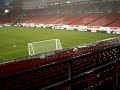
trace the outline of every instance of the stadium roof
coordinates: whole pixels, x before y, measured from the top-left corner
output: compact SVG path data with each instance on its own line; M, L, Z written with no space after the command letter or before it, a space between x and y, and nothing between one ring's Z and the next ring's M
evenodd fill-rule
M110 1L120 1L120 0L0 0L0 9L3 8L15 8L13 7L23 8L27 6L28 4L28 6L32 4L35 5L39 6L40 8L44 8L44 6L49 5L59 4L66 3L79 2L92 2L96 1L94 2L99 1L103 1L101 2Z

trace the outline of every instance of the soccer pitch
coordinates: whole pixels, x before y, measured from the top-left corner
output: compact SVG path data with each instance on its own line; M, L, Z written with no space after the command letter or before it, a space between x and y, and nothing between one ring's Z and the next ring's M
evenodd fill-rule
M52 39L60 39L61 43L63 48L67 48L77 46L83 44L91 43L96 41L105 39L119 36L117 35L101 33L82 32L77 31L61 30L56 30L48 29L38 28L22 27L0 27L0 62L4 62L10 60L12 60L16 58L19 58L28 56L28 43Z

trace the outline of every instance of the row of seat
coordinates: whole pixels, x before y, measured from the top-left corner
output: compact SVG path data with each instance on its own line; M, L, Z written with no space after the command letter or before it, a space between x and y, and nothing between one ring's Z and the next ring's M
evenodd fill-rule
M120 24L120 15L119 13L115 14L111 13L112 14L88 14L72 15L58 15L46 16L48 15L42 16L26 16L22 17L20 21L18 22L21 23L28 23L43 24L60 24L75 25L80 25L95 26L103 26L116 27L120 27L119 22ZM15 21L15 18L0 18L0 24L10 23Z
M22 23L29 23L44 24L61 24L76 25L80 25L95 26L103 26L116 27L120 27L119 25L120 21L120 15L119 13L115 14L113 13L109 13L111 14L88 14L72 15L58 15L46 16L48 15L44 16L27 16L23 17L20 21Z
M58 61L64 60L77 56L91 52L101 49L105 47L107 48L119 44L119 38L115 38L115 39L108 40L99 42L89 46L80 48L75 48L75 51L74 48L64 50L56 51L55 54L49 56L41 59L39 58L29 58L8 63L2 64L0 66L0 76L6 76L10 74L14 74L15 72L19 72L30 69L47 64L55 62L60 62ZM37 72L33 72L24 74L22 76L11 78L8 79L3 81L3 85L2 85L4 89L2 90L6 89L10 90L23 89L24 87L24 90L31 89L33 88L35 90L35 88L37 89L45 87L51 84L53 84L63 80L68 79L68 64L62 64L60 65L42 70L37 69L39 70ZM78 59L80 60L73 61L73 66L72 64L73 70L73 76L75 76L78 74L83 73L91 69L96 68L100 66L116 60L116 57L117 53L116 49L110 49L112 50L105 51L91 56L87 56L83 58ZM116 67L117 68L119 68L119 64L115 65L115 71L117 71ZM65 87L66 89L66 86L62 86ZM107 71L109 71L108 68ZM82 82L84 82L83 80Z
M92 52L98 50L98 49L106 47L106 48L113 45L113 46L119 44L118 39L112 39L114 40L103 41L98 43L93 46L78 48L76 48L78 49L74 51L74 48L63 50L54 52L56 53L54 54L49 56L41 59L42 58L35 57L37 58L26 58L22 60L17 60L13 62L1 64L0 67L1 71L0 69L0 76L4 76L12 73L21 71L29 69L40 66L51 63L56 62L63 60L64 60L77 56L90 52ZM109 54L109 52L106 52L104 53L110 56L110 53L115 56L116 52L116 50L112 50ZM112 41L115 43L110 43L110 41ZM14 68L15 67L17 68Z
M0 24L3 24L10 23L14 22L16 18L11 18L5 17L7 18L3 17L5 18L0 18Z
M5 83L5 88L9 90L13 90L17 89L22 90L20 89L27 90L31 89L38 90L40 88L44 87L48 85L53 84L59 81L64 80L68 78L67 71L64 70L68 70L64 68L66 67L65 65L61 65L61 67L56 67L46 70L46 72L42 71L39 71L35 73L30 73L32 74L25 75L12 79L12 78L8 80L7 80L3 83ZM89 74L81 77L74 81L74 88L77 88L74 90L85 90L83 89L88 90L85 88L97 88L99 87L99 89L98 90L103 90L101 89L100 89L101 87L102 86L102 88L109 88L107 85L106 87L103 83L110 79L111 80L113 81L113 77L114 79L115 80L116 71L115 69L116 67L114 66L119 65L120 67L120 64L116 64L107 68L102 69L96 72L93 72L93 74ZM64 84L64 85L60 87L64 88L62 87L66 88L64 90L68 87L68 84ZM112 85L112 88L115 88L115 81L114 81ZM62 90L60 89L54 89L57 90ZM115 89L111 89L109 90L113 90ZM105 86L103 86L101 85L104 85Z

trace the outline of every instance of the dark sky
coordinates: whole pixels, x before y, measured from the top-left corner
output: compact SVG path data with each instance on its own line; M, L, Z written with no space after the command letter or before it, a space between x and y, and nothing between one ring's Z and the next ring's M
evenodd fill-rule
M7 8L11 8L12 7L11 3L12 5L13 0L0 0L0 9L3 9L7 7Z
M0 9L4 8L4 0L0 0Z

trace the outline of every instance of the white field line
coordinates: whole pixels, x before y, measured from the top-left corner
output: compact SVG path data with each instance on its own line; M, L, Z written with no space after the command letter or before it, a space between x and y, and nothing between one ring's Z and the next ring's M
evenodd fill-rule
M1 54L5 54L18 52L28 50L26 49L20 49L22 50L18 50L5 53L0 53ZM113 39L118 37L114 37L112 38L105 39L98 41L97 42L108 40ZM3 57L0 56L2 59ZM52 40L54 40L53 38ZM66 43L65 45L67 45ZM94 43L93 42L93 44L94 44ZM81 45L82 45L82 44L81 43ZM87 44L86 43L86 45L87 45Z
M3 60L7 60L1 56L0 56Z

